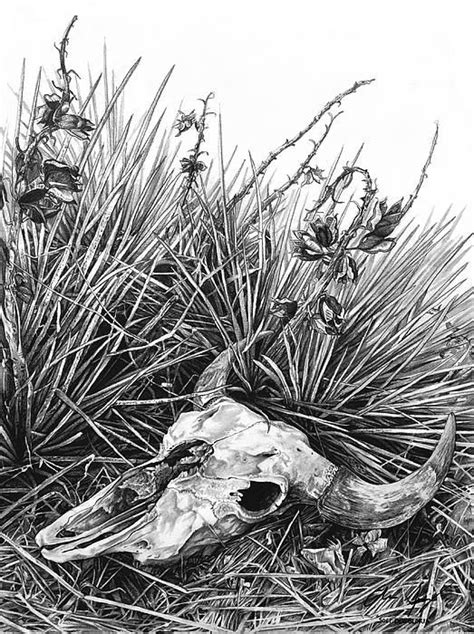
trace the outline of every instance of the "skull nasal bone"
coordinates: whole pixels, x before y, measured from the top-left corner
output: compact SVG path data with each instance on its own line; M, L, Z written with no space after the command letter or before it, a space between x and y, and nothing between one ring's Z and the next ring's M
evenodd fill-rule
M240 490L241 496L239 503L245 510L252 512L256 512L268 510L281 495L281 487L272 482L251 481L250 486L246 489Z

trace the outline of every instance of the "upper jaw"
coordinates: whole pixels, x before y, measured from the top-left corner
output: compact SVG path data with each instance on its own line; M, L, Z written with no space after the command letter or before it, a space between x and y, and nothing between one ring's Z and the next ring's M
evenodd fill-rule
M197 473L193 475L182 474L169 484L151 508L142 510L140 517L131 513L128 517L122 512L122 520L129 522L124 526L120 526L120 516L96 523L95 518L100 518L116 485L109 485L105 491L67 513L39 533L36 540L45 558L57 562L84 559L114 552L130 552L139 562L157 561L168 564L181 556L187 556L197 548L201 549L241 533L247 526L274 511L281 505L288 492L288 482L282 477L270 478L264 475L255 478L253 482L267 483L271 481L279 492L275 499L270 500L272 506L261 510L257 507L246 509L234 494L240 490L242 497L252 482L246 479L236 478L213 479ZM72 531L86 526L85 530L79 530L74 536L61 536L61 531Z
M109 551L115 547L126 542L135 531L148 521L153 510L153 502L147 505L144 501L133 504L130 508L114 513L114 501L117 497L123 479L119 479L83 503L67 512L37 534L36 539L37 544L42 548L42 555L48 559L60 562L76 559L82 559L96 556ZM69 533L62 536L62 532Z
M41 553L46 559L57 562L63 562L80 559L85 559L116 550L118 546L120 546L127 542L135 531L141 527L143 518L139 518L129 527L109 535L106 527L88 531L79 535L75 538L57 538L55 535L64 527L60 524L55 523L49 527L39 532L36 538L37 544L42 548Z
M59 562L93 557L103 553L127 549L127 544L133 541L133 536L144 532L147 526L155 521L157 504L166 492L168 484L176 477L193 472L212 452L212 447L207 443L200 441L191 441L178 446L171 451L138 467L132 468L91 498L67 512L37 534L36 542L42 549L42 555L48 559ZM68 535L60 534L67 531Z

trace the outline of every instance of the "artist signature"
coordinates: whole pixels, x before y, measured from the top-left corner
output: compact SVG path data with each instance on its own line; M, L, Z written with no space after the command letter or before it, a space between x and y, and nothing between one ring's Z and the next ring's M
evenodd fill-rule
M433 604L441 594L440 590L433 589L428 595L428 584L426 580L422 580L415 585L410 587L410 596L405 596L409 593L404 592L404 604L407 608L407 613L402 616L391 616L380 617L379 622L398 623L416 623L421 622L422 618L413 613L416 607L416 612L421 614L430 609ZM400 594L394 593L391 588L386 587L383 591L376 591L377 599L398 599ZM444 594L455 588L454 584L445 584L442 589Z

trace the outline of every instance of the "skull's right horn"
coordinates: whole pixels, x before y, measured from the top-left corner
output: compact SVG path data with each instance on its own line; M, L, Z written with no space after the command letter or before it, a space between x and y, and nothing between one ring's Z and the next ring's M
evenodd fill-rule
M332 522L349 528L362 529L382 528L396 525L410 518L431 500L441 485L449 470L453 457L455 446L456 425L455 416L451 413L448 417L444 430L433 453L427 462L413 473L394 483L379 485L367 483L344 467L339 467L332 480L318 501L319 510L322 517Z
M309 501L316 501L322 518L345 527L364 530L394 526L408 520L432 499L443 482L450 468L455 448L456 425L455 416L451 413L448 417L446 424L434 452L425 464L408 476L394 483L377 485L366 482L344 467L331 466L326 481L322 488L320 481L313 491L310 483L303 496ZM235 355L246 349L246 341L239 341L220 353L212 363L204 370L196 386L197 397L194 403L200 407L208 407L213 402L226 396L225 388ZM269 330L254 338L253 343L269 335ZM318 466L322 456L317 456Z

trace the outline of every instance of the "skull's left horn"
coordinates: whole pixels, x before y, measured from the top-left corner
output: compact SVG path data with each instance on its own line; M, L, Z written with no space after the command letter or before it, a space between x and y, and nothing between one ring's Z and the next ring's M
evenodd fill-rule
M273 331L264 331L254 337L252 341L241 340L231 345L217 356L211 364L203 371L198 380L195 387L195 396L193 400L194 404L199 407L203 407L220 398L227 396L226 389L227 380L232 368L234 358L237 353L242 352L248 347L273 334Z
M333 479L318 501L319 510L322 517L332 522L349 528L362 529L382 528L396 525L410 518L431 500L441 485L449 470L454 455L456 428L455 416L451 413L448 417L444 430L433 453L427 462L412 474L394 483L379 485L367 483L344 467L339 467Z

